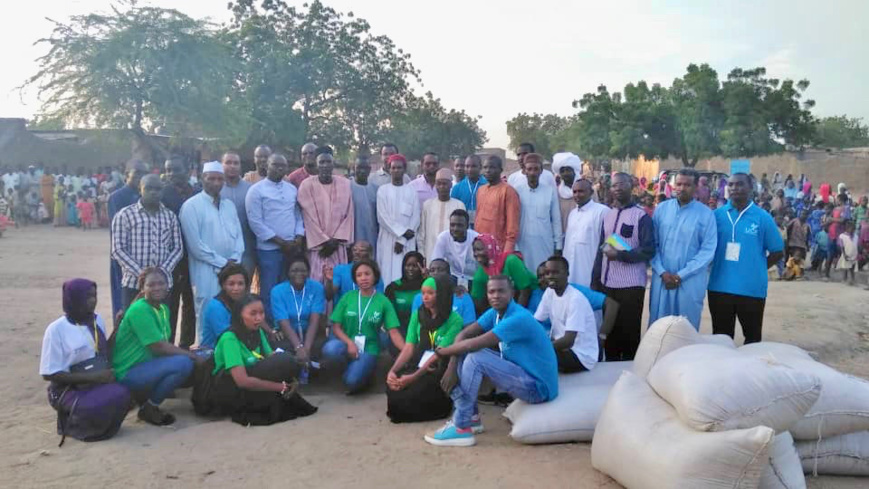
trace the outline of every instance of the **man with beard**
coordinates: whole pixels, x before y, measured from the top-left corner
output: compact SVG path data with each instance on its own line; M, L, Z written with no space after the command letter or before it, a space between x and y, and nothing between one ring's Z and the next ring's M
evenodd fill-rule
M371 173L371 165L367 155L359 155L356 161L354 177L351 181L351 189L354 211L354 237L357 242L362 241L369 243L376 243L378 234L378 228L376 208L377 204L377 187L368 180ZM372 249L371 255L375 256L375 250Z
M255 148L254 155L255 170L246 173L243 178L244 180L254 184L266 178L267 172L267 162L273 151L266 145L260 145Z

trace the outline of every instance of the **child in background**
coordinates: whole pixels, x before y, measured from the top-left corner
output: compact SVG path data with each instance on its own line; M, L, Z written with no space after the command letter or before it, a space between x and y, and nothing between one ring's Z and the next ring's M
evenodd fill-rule
M38 223L45 223L49 220L49 216L44 202L40 199L38 203L37 211L38 219Z
M9 220L10 206L7 200L4 195L0 194L0 238L7 227Z
M855 271L858 253L857 248L857 239L855 233L855 224L853 220L847 220L844 224L844 231L838 236L838 245L841 252L837 266L838 270L843 270L843 281L847 281L849 285L855 285Z
M79 222L77 208L77 199L72 185L70 185L67 190L67 225L74 227L79 227Z
M11 200L15 225L16 229L20 226L26 226L29 221L29 214L24 193L18 185L16 185Z
M814 243L811 254L811 266L810 270L816 270L820 271L821 267L828 256L829 240L828 232L829 228L829 223L823 225L820 231L814 236Z
M780 213L775 215L774 220L782 239L782 242L787 243L787 233L784 216ZM784 256L776 263L776 267L778 272L778 279L781 280L784 275L784 269L786 256Z
M92 228L94 219L95 209L93 202L90 200L84 192L79 192L79 200L76 206L78 212L82 230L84 231Z

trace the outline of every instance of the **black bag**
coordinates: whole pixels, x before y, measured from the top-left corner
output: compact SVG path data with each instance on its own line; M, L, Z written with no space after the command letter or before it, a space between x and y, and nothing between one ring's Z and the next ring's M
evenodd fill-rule
M215 363L213 355L205 362L195 366L193 374L193 389L191 399L196 414L203 416L210 416L223 414L213 400L213 394L216 378L212 373L215 367ZM223 376L226 372L222 370L217 376Z

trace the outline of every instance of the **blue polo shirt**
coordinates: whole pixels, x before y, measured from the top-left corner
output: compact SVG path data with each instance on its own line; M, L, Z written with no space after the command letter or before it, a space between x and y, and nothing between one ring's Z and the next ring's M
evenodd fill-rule
M538 391L547 402L558 396L558 381L557 360L548 335L527 309L512 301L502 317L498 321L497 313L493 308L489 309L476 321L485 332L491 331L498 337L502 357L518 366L535 379Z
M310 315L314 313L323 314L325 310L325 299L324 288L322 284L311 279L307 279L303 291L296 291L288 280L273 287L271 294L271 307L274 320L273 326L276 331L280 329L279 321L287 319L295 332L305 334L308 328Z
M766 298L768 286L767 265L767 254L782 251L784 244L773 218L765 211L753 203L736 222L740 213L729 203L714 212L717 226L718 243L712 265L712 269L707 290L757 298ZM735 234L735 242L740 244L739 261L730 261L725 259L727 244L733 240ZM734 234L731 219L737 226Z
M467 292L460 297L454 294L452 304L452 310L461 316L463 324L465 326L476 321L476 313L473 301ZM417 311L422 305L422 296L420 292L414 297L411 308L411 311Z
M336 265L333 269L333 283L334 291L333 304L337 304L343 295L352 290L356 290L357 288L351 277L353 263ZM375 288L377 292L384 293L384 286L382 278L378 281Z

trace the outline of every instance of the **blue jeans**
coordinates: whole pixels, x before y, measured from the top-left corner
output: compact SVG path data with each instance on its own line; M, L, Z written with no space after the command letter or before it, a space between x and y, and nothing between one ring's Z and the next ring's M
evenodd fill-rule
M356 393L368 386L375 371L377 360L377 356L368 353L360 352L359 357L352 360L348 358L348 351L346 343L336 338L331 338L322 346L322 361L329 363L337 363L346 364L342 379L350 393Z
M286 279L285 261L283 252L279 250L261 250L257 249L257 261L259 269L260 289L260 293L266 313L268 321L272 323L272 317L270 305L270 293L274 286Z
M169 355L155 358L138 364L131 368L119 382L134 392L147 393L149 396L148 400L155 405L160 405L174 390L185 382L193 371L194 363L188 356L179 355Z
M470 353L459 359L458 372L459 382L450 394L454 404L453 422L457 428L467 428L471 426L471 418L478 413L477 398L479 390L483 377L488 377L499 391L508 393L513 397L532 404L543 402L545 398L538 390L536 380L519 366L503 358L497 353L489 349L484 349L476 352Z

